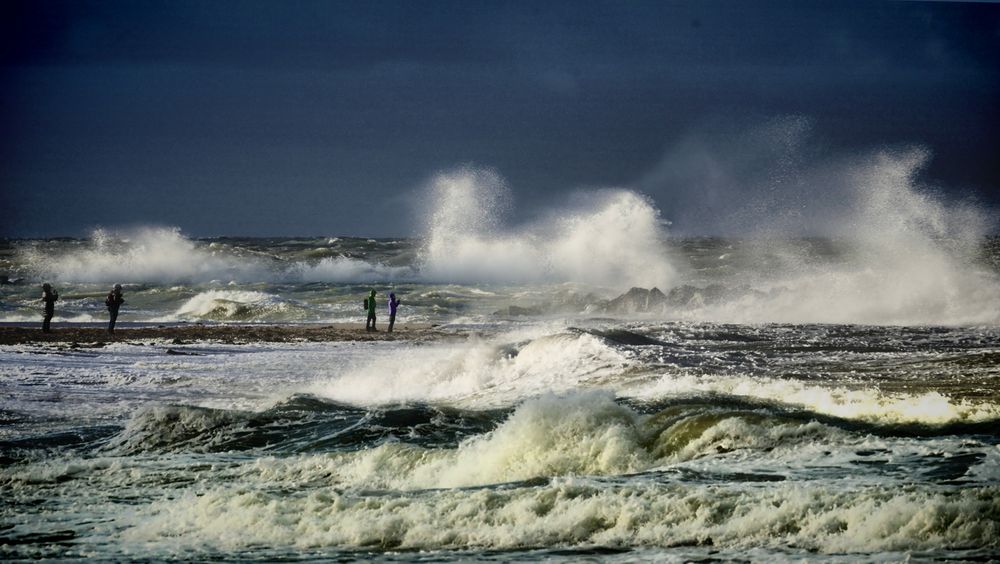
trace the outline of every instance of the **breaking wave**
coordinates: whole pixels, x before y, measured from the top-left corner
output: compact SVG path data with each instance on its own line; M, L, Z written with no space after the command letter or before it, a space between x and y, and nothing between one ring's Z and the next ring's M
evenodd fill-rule
M646 416L615 402L610 394L594 392L562 397L546 396L523 403L494 430L462 440L455 448L435 448L390 441L369 448L317 455L261 459L228 473L235 484L152 504L151 511L123 534L126 542L215 542L231 548L270 543L310 547L333 546L385 549L522 548L543 545L669 546L711 543L718 547L796 546L822 552L854 552L999 546L1000 488L978 482L953 490L893 487L856 480L848 484L789 481L780 473L726 473L753 451L757 465L792 471L801 464L829 465L831 454L864 457L853 452L873 439L814 421L748 410L683 404ZM184 442L189 426L201 429L229 421L219 414L207 420L193 411L162 435ZM163 416L149 413L142 422L165 421ZM684 465L704 458L716 461L708 465ZM804 452L817 458L803 462Z
M496 339L474 339L467 343L409 351L406 363L391 355L377 358L309 391L342 402L364 405L379 405L410 401L431 402L454 402L479 408L509 405L523 398L548 392L566 391L612 379L633 363L627 355L608 346L598 338L588 334L554 333L542 328L515 332Z
M657 209L649 200L630 190L609 190L592 194L588 202L577 208L553 210L553 216L537 226L514 228L503 226L502 218L506 208L511 205L509 190L501 177L489 170L465 169L438 175L431 183L432 209L429 213L421 259L421 272L426 279L456 282L571 282L616 287L630 285L670 287L676 274L666 254L666 235Z
M662 547L712 545L718 548L786 547L790 545L812 551L831 553L983 547L997 548L1000 535L1000 487L974 487L951 493L886 487L834 488L818 485L787 485L763 489L713 486L685 487L594 484L584 479L558 479L540 486L498 490L430 492L416 495L364 496L333 490L313 491L306 495L274 495L263 492L219 488L198 496L189 494L177 500L154 503L157 512L123 533L126 542L176 544L209 542L231 549L257 545L290 544L300 548L335 546L377 549L425 550L482 548L511 549L565 545Z
M629 347L619 347L598 334L538 328L513 332L490 339L474 339L466 343L408 352L407 363L390 354L349 370L328 383L311 387L310 392L338 401L361 405L382 405L408 401L447 402L478 408L503 406L546 393L595 388L612 390L619 395L647 401L697 397L730 397L781 405L841 419L891 425L945 425L1000 420L1000 407L992 403L950 397L937 391L884 392L879 389L741 374L703 374L668 368L648 369Z
M178 228L145 228L132 231L118 233L100 229L95 230L88 239L69 248L46 252L37 246L24 248L20 253L24 268L36 278L73 283L128 283L167 284L221 281L244 283L262 282L285 283L390 281L399 279L412 280L416 275L411 267L388 266L375 260L366 260L345 256L324 256L316 260L291 259L216 241L202 245L183 236Z
M95 230L88 241L79 248L53 254L30 248L23 251L27 267L37 276L55 280L77 282L170 283L189 281L206 281L219 279L248 281L271 278L268 269L256 260L242 260L238 257L211 247L201 247L183 236L178 228L144 228L133 232L116 234L102 229Z
M417 278L415 271L410 266L389 266L381 263L346 257L327 257L314 264L299 263L290 268L288 273L290 278L307 282L348 282L371 281L396 281L413 280Z
M256 291L232 290L210 290L196 295L187 300L168 320L257 321L278 319L287 321L306 316L306 309L272 294Z

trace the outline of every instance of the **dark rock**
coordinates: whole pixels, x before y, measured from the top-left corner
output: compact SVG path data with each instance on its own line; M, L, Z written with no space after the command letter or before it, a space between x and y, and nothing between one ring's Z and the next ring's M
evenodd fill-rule
M540 315L543 313L540 307L524 307L512 305L505 308L495 311L493 315L502 316L507 316L511 317L518 316L535 316Z
M602 309L607 313L620 314L645 313L657 313L666 311L668 299L658 288L646 289L634 287L627 292L607 302Z

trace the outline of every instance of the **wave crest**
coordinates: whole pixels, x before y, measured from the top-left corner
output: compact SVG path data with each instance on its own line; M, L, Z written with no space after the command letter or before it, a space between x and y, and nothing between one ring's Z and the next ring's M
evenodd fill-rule
M187 300L173 315L171 319L188 320L239 321L255 321L279 318L286 320L296 317L295 312L304 315L304 310L277 296L257 291L227 290L210 290L196 295Z
M623 190L608 190L593 194L576 209L564 208L540 225L518 228L505 228L502 223L503 212L511 200L508 187L496 173L486 170L465 169L439 175L431 183L433 206L421 255L421 271L426 279L456 282L575 282L619 287L625 285L669 286L676 274L665 252L666 235L658 211L648 199L634 192Z
M46 254L30 248L23 251L24 261L30 270L40 276L62 281L83 282L171 283L191 281L206 281L220 279L250 281L268 277L268 270L258 261L248 261L212 248L201 247L183 236L178 228L143 228L131 232L115 233L100 229L95 230L83 247L54 255Z

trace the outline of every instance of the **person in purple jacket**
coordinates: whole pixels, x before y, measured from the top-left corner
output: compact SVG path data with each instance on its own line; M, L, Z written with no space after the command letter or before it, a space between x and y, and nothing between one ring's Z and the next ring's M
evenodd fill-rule
M390 293L389 296L388 306L389 312L389 319L388 332L392 332L398 306L401 302L401 300L397 299L394 293Z

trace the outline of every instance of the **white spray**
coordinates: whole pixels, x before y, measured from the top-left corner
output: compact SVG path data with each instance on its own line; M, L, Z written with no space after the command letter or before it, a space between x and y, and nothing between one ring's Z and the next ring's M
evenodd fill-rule
M749 283L757 292L742 292L704 307L698 304L678 316L691 319L736 322L813 322L889 324L994 324L1000 322L1000 276L975 261L988 226L983 213L972 206L947 202L918 180L931 155L922 148L884 149L865 154L831 155L811 139L808 120L796 117L772 121L743 133L716 132L682 141L640 184L647 191L663 193L672 206L668 211L680 226L707 228L716 233L739 233L742 247L760 264L720 283L732 288ZM815 256L795 240L803 236L823 236L845 251L842 256ZM715 216L705 216L706 205L715 211Z
M233 256L198 246L181 234L179 228L143 228L129 232L115 233L100 229L94 231L86 247L55 256L44 255L26 250L26 262L39 274L63 281L86 282L170 283L191 281L228 280L255 280L265 276L266 269L258 262L241 260Z
M423 276L428 279L455 282L574 282L619 288L635 285L669 287L674 279L674 270L666 254L665 233L657 210L646 198L628 190L606 190L593 195L590 202L582 208L558 210L558 215L540 225L504 229L503 214L510 205L510 190L497 174L489 170L463 169L456 172L440 174L431 183L433 210L429 215L425 242L421 255Z

